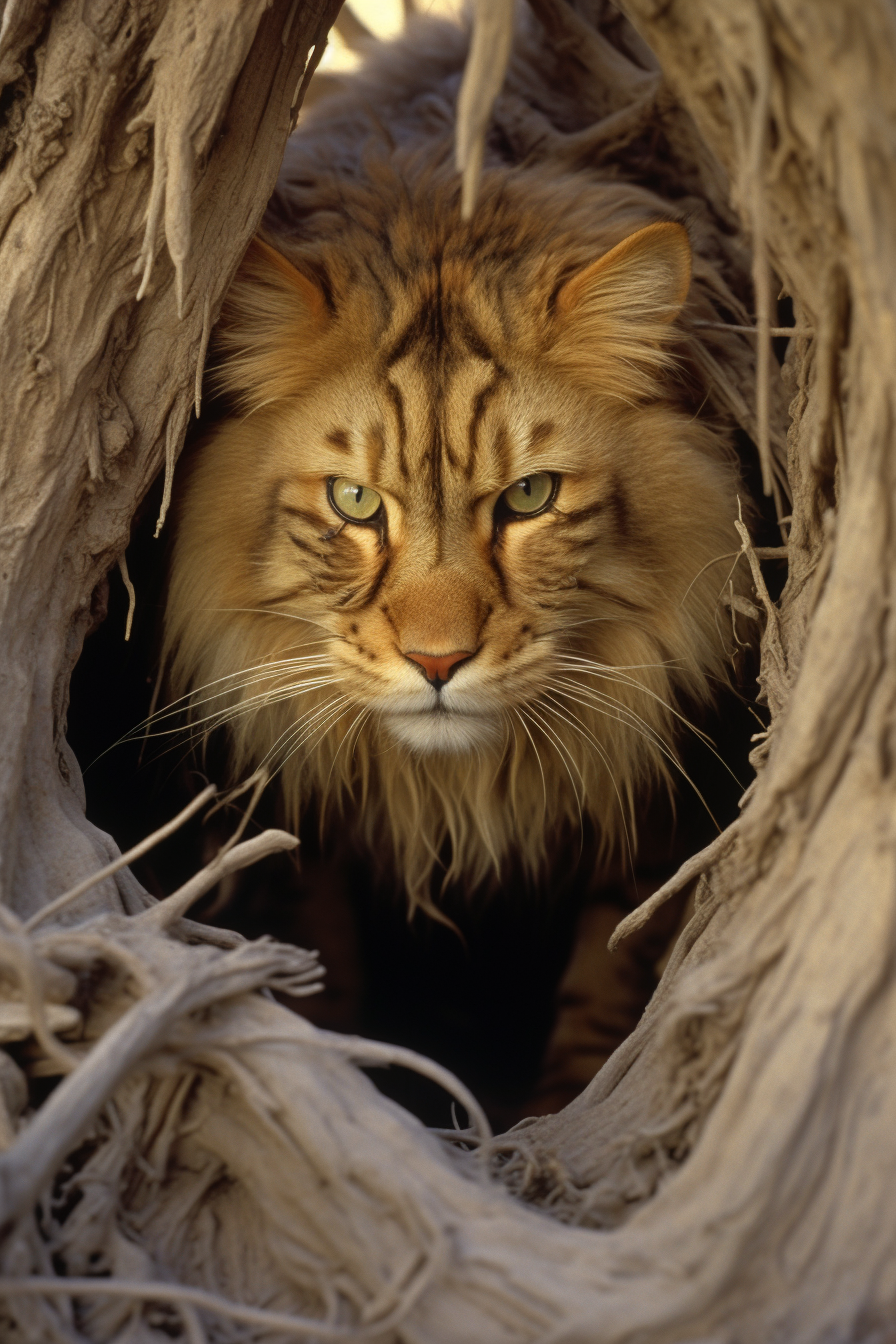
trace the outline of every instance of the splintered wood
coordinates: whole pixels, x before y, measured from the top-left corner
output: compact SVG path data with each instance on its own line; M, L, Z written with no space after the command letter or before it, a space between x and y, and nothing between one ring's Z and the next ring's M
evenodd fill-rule
M886 0L669 0L623 0L625 19L604 0L531 0L530 9L480 0L458 141L470 209L489 125L520 152L535 144L570 163L601 153L643 169L693 203L694 227L730 280L699 356L708 386L758 444L763 480L780 505L790 578L777 608L764 593L763 690L773 716L738 823L679 875L696 884L695 910L641 1024L572 1106L494 1139L474 1099L444 1070L391 1047L322 1032L279 1005L271 992L313 993L321 973L312 953L206 929L185 917L211 879L293 839L278 831L232 845L167 902L153 902L122 863L114 843L87 823L78 767L63 739L68 678L91 618L90 593L124 552L134 511L163 462L170 477L199 386L197 375L227 283L265 207L306 73L318 60L337 0L145 0L139 5L7 0L0 32L0 328L4 374L0 387L0 1036L0 1322L12 1343L380 1339L419 1344L727 1340L756 1344L892 1338L896 1307L889 1194L896 1180L896 778L894 774L896 410L896 32ZM573 132L521 101L499 80L515 14L518 44L543 43L559 80L589 96L593 122ZM435 1135L377 1092L357 1065L392 1061L419 1068L451 1090L471 1118L464 1135ZM796 325L783 370L793 418L784 440L780 383L768 350L778 289L792 298Z

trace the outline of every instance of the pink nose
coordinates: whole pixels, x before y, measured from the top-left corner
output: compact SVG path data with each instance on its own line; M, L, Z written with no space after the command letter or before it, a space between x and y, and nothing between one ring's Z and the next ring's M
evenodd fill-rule
M432 682L446 683L450 678L458 665L472 656L470 651L455 651L444 655L433 655L417 652L409 652L405 654L408 659L418 664L424 671L428 680Z

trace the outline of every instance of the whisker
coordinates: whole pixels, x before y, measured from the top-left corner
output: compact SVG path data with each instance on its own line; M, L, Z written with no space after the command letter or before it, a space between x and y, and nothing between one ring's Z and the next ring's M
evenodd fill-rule
M179 712L177 708L185 703L205 703L193 701L193 697L199 693L225 682L231 682L250 673L260 673L263 680L263 671L295 666L321 656L315 653L298 659L290 658L261 663L230 673L194 688L182 696L166 705L163 710L152 714L142 721L125 737L120 741L126 741L146 725ZM239 685L234 688L227 688L216 694L227 694L229 689L239 689ZM332 666L329 661L319 666Z
M331 712L324 717L316 716L318 722L312 722L305 733L293 746L282 762L280 768L284 768L288 761L317 731L321 734L309 749L309 754L318 747L334 721L340 717L346 706L352 703L352 697L346 696L337 701Z
M539 753L533 738L522 716L521 710L517 707L513 707L513 711L519 720L531 744L540 773L543 787L543 816L542 820L544 823L547 813L547 793L546 782Z
M232 607L230 608L213 608L215 612L245 614L263 614L298 621L312 625L324 631L329 638L345 642L345 636L333 631L322 622L296 613L263 607L248 608L240 607Z
M343 678L320 677L304 682L291 683L284 687L245 699L197 719L192 720L184 727L170 728L147 734L147 737L160 737L179 734L189 729L194 735L196 730L208 725L203 731L208 734L215 728L259 709L282 702L300 694L345 680Z
M717 563L745 554L742 550L718 556L704 564L691 581L683 596L679 605L679 608L683 607L685 602L691 591L694 585L705 572Z
M561 671L578 672L599 676L606 681L629 687L645 694L659 704L712 749L714 745L709 737L671 704L653 690L634 678L614 675L619 669L593 663L589 664L589 660L577 660L577 664L571 667L560 667Z
M328 793L331 778L340 752L346 744L349 737L354 729L364 718L368 714L372 712L372 707L368 706L364 706L356 717L352 722L339 744L334 755L322 793L324 796Z
M636 682L623 681L619 684L631 685L636 689L642 689L660 704L701 742L722 766L739 788L744 790L745 786L739 779L720 753L712 739L695 725L686 717L653 692ZM605 700L638 719L646 729L653 731L639 715L629 706L624 706L613 697L605 694ZM576 688L593 695L598 696L602 694L575 682Z
M578 716L562 707L553 708L545 703L542 708L566 722L576 731L594 746L603 762L613 786L619 808L633 884L637 893L637 881L633 853L633 847L628 825L625 806L607 753L600 743ZM547 691L541 694L556 706L558 702ZM629 794L629 813L631 810L631 798Z
M583 789L585 789L584 780L573 758L557 735L552 732L530 704L523 712L534 720L557 749L560 759L569 776L577 806L580 822L580 835L581 845L584 846L584 823L582 807L582 803L571 772L564 756L564 752L568 755L580 777Z
M558 694L588 708L596 709L608 717L617 717L617 721L633 729L654 745L688 784L692 789L716 827L720 829L718 821L699 788L684 768L673 750L647 725L641 728L618 717L610 714L605 710L578 699L558 688ZM587 694L589 688L577 688Z
M317 729L327 716L340 713L345 704L350 703L351 696L338 696L333 697L311 713L302 716L300 720L283 731L267 752L261 764L273 761L278 749L285 752L278 765L273 767L276 773L282 771L289 759L298 751Z

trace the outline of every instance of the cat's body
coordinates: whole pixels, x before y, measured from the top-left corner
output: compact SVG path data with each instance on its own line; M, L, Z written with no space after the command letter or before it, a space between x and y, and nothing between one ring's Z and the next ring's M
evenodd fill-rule
M531 873L588 815L608 852L621 842L635 794L667 770L680 696L706 701L729 653L719 614L718 557L737 551L738 479L725 433L697 418L702 392L688 362L688 331L706 300L688 293L691 259L686 233L671 206L632 184L555 170L548 164L486 171L472 223L461 223L448 120L436 109L403 122L397 103L380 129L369 102L376 72L355 93L323 103L291 146L265 243L251 248L226 305L218 347L219 385L234 408L196 452L181 492L166 627L166 652L176 693L192 693L195 720L230 721L236 777L261 765L276 771L292 818L313 798L394 868L413 902L427 903L435 865L472 890L513 856ZM446 61L462 59L463 38L445 28Z

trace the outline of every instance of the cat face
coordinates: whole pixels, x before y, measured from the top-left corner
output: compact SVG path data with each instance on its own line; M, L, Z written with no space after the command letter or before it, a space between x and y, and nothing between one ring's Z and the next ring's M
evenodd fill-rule
M247 413L224 422L197 454L180 502L166 637L176 686L232 725L238 767L281 768L284 793L296 812L310 794L342 789L361 797L372 844L390 843L410 891L421 891L436 855L450 839L454 872L477 880L513 847L536 867L551 826L587 808L611 842L622 827L624 803L669 753L675 685L701 696L725 653L715 620L715 581L700 572L707 562L732 549L735 480L712 434L664 396L670 333L689 286L690 254L685 230L672 222L632 227L627 217L614 222L592 260L576 265L561 251L531 257L528 270L484 264L477 247L405 243L417 265L392 241L389 254L299 251L291 262L263 243L254 244L231 294L222 332L222 382Z

